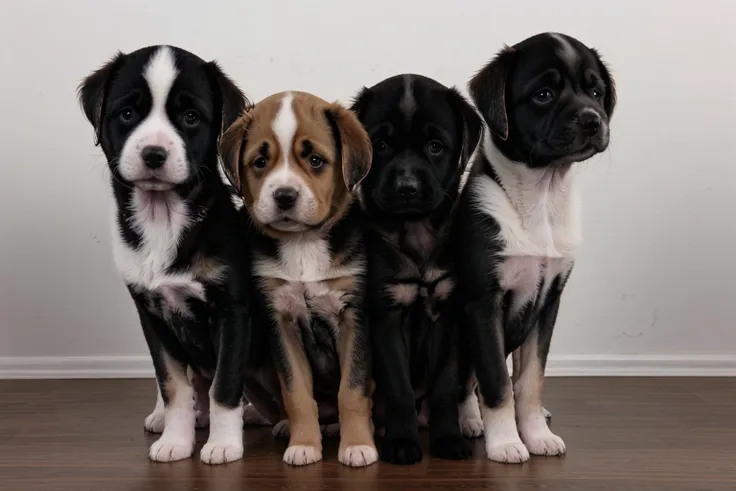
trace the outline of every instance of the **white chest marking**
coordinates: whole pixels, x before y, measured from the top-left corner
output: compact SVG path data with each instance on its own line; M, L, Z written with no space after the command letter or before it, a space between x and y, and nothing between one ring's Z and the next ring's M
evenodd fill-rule
M582 237L579 199L575 183L575 170L530 169L522 164L510 161L504 157L486 136L484 151L504 187L487 176L480 176L471 181L473 186L468 189L477 210L494 218L500 227L499 238L503 244L496 272L503 290L515 290L518 307L538 294L544 297L554 278L569 271L580 248Z
M166 272L175 259L179 242L183 233L191 224L187 204L172 192L151 192L135 189L132 194L131 207L133 213L129 225L141 235L141 245L136 249L132 248L123 240L117 221L117 209L114 210L112 238L113 255L116 266L125 283L143 291L152 291L161 295L170 310L186 314L186 299L192 297L204 300L205 293L203 283L196 281L191 271L174 274Z
M254 264L256 273L260 276L267 278L275 278L290 282L311 283L351 276L361 273L364 268L363 264L359 262L353 262L350 266L342 267L334 267L327 240L321 238L315 239L299 239L282 240L279 245L279 251L278 258L268 257L257 257Z

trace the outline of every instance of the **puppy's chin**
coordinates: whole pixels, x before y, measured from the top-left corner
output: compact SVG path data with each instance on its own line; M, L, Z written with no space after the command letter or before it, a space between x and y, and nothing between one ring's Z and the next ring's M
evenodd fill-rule
M144 191L167 191L172 189L177 185L173 183L153 178L148 179L144 179L135 181L132 183L135 187Z
M292 233L296 233L303 232L311 228L310 226L286 218L266 224L269 227L280 232Z
M401 220L412 220L421 219L429 215L437 209L441 203L441 200L415 200L409 201L397 199L378 199L374 201L374 205L379 212L385 216L391 216Z

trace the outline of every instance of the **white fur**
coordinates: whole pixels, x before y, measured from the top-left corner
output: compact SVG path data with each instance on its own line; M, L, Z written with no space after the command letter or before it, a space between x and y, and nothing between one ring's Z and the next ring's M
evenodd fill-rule
M117 210L113 210L112 248L115 265L124 282L141 291L154 291L163 296L164 315L176 313L186 316L190 314L187 308L186 299L192 297L205 301L205 290L203 284L195 279L191 271L174 274L166 272L175 259L180 239L191 223L187 203L182 200L172 191L146 191L136 188L132 191L132 201L131 205L133 213L131 226L143 237L139 249L133 249L123 240L117 220Z
M357 275L363 271L365 265L357 260L346 267L333 267L328 243L326 239L320 238L305 238L301 236L279 241L279 258L263 257L256 258L254 266L257 275L270 278L276 278L291 282L315 282Z
M165 423L162 435L151 447L149 453L149 459L160 462L167 462L185 459L192 455L195 441L195 426L194 391L189 381L184 367L170 359L165 353L164 360L169 376L167 383L172 396L165 408Z
M217 403L214 398L214 383L210 390L210 427L208 440L200 452L201 462L208 464L220 464L234 461L243 457L243 406L242 401L236 408L230 408Z
M491 460L502 463L522 463L530 459L528 450L520 438L515 420L514 400L513 395L509 393L502 404L495 408L490 408L484 404L481 409L484 429L487 457Z
M477 438L483 435L483 424L478 399L475 393L471 392L465 400L460 403L459 410L459 422L462 434L469 438Z
M281 218L289 218L299 223L290 225L284 230L295 231L303 229L303 223L309 223L317 205L314 195L308 184L295 170L297 164L293 162L294 140L298 126L298 122L293 107L293 93L287 92L283 98L278 112L272 123L272 129L278 142L280 159L264 180L258 199L253 206L253 212L256 218L263 223L271 223ZM274 198L274 192L281 187L291 187L297 191L298 195L294 208L285 212L279 209ZM281 228L278 224L274 228Z
M154 433L162 433L164 429L165 417L165 408L163 399L157 383L157 394L155 406L153 412L144 420L144 429L149 432Z
M169 47L163 45L152 57L144 69L143 74L152 96L151 110L132 132L126 141L120 156L119 171L122 177L130 181L135 181L154 177L169 183L180 183L189 179L190 169L186 154L184 142L170 120L166 110L166 105L170 91L178 74L173 53ZM141 151L148 145L160 146L167 150L168 156L163 166L155 170L148 169L141 157Z
M551 33L550 36L560 43L560 49L558 49L558 54L562 60L566 62L569 67L576 67L579 56L577 51L563 35L556 33Z
M364 467L372 464L378 460L378 452L374 446L364 445L352 445L338 451L338 460L343 464L352 467Z
M502 187L487 175L480 176L472 181L469 189L476 209L493 217L500 226L500 239L504 240L500 255L505 259L499 263L497 273L503 288L516 290L516 303L511 309L516 309L537 295L544 297L555 276L569 271L578 252L582 241L579 195L575 184L576 172L574 168L531 169L522 164L509 161L497 149L489 136L485 134L484 151L502 183ZM542 275L544 280L541 292L537 292Z
M305 465L317 462L323 458L320 450L313 446L303 445L295 445L287 448L283 456L283 461L288 464L298 466Z

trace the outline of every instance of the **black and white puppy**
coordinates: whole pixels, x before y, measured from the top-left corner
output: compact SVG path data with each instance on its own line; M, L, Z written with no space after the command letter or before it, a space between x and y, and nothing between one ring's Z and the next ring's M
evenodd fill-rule
M609 125L616 99L613 79L596 51L569 36L545 32L503 50L469 82L471 96L488 125L481 155L476 159L463 193L453 231L459 289L464 303L462 322L467 334L481 401L481 409L488 459L500 462L524 462L530 455L558 455L566 452L564 441L549 430L541 400L545 366L562 293L581 245L581 216L574 164L606 150L609 143ZM461 410L461 416L479 416L474 393L470 393ZM513 352L514 363L513 380L509 380L506 359Z
M202 462L216 464L242 458L242 400L246 358L250 337L247 257L243 230L245 221L232 203L230 192L219 174L217 150L220 134L244 109L248 100L213 61L209 63L186 51L170 46L152 46L127 54L120 53L82 82L79 89L79 99L108 161L115 202L112 231L114 261L134 300L153 361L160 392L156 410L146 421L146 429L163 431L161 438L150 447L149 457L156 461L174 461L192 456L195 440L195 386L199 389L205 420L209 401L210 437L200 454ZM190 382L188 370L194 373L194 382Z
M457 359L458 338L456 300L453 290L454 281L447 239L447 234L458 196L460 179L481 136L482 120L460 93L426 77L408 74L395 76L359 93L352 107L372 138L373 150L373 168L361 185L360 198L369 222L366 238L369 268L367 312L373 344L376 412L377 425L386 424L381 456L385 461L400 464L413 464L421 459L417 411L429 409L430 453L441 458L460 459L470 456L470 448L462 436L458 422L459 385Z

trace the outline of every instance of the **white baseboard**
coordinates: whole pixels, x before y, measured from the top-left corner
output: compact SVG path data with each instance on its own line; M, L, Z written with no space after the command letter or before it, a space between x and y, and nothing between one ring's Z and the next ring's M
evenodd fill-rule
M547 375L552 377L569 376L736 376L736 355L560 355L550 356L547 367ZM52 379L153 378L153 370L150 358L146 356L98 356L94 357L0 357L0 379Z

